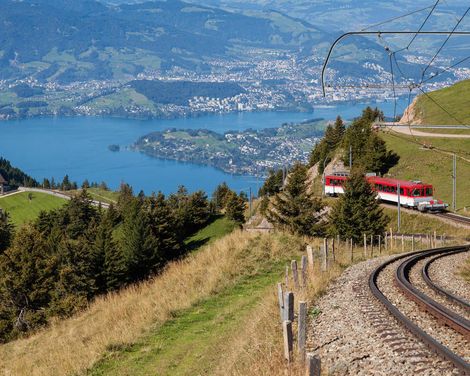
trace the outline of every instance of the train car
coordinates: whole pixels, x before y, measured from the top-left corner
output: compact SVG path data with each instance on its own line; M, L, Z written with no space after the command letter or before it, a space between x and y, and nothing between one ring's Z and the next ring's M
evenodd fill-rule
M377 199L385 202L389 202L397 204L400 200L400 205L406 207L416 209L423 212L429 211L434 212L445 211L448 205L440 200L434 199L433 194L433 185L425 184L420 181L409 181L373 176L366 176L367 181L370 183L373 189L377 194ZM324 187L325 196L336 196L340 194L344 194L344 185L348 178L344 173L325 176ZM400 194L398 194L398 184L400 187Z

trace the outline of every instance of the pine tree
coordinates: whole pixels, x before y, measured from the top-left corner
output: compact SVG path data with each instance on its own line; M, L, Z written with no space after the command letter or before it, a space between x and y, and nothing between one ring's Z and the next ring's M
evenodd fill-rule
M278 193L279 193L283 185L283 172L281 169L276 171L274 170L269 170L268 176L265 181L263 185L258 192L259 196L273 196Z
M10 245L11 241L13 237L13 233L14 229L12 224L10 223L8 213L1 210L0 208L0 254L2 254Z
M148 216L142 209L142 203L139 199L135 198L128 204L128 211L121 227L122 233L120 245L126 261L130 281L135 281L140 280L146 277L152 268L155 261L154 256L155 242L153 237L150 233L150 229L148 225Z
M268 209L267 216L272 223L293 233L312 236L323 234L323 226L320 222L320 211L324 208L321 201L312 197L308 191L307 176L307 168L298 162L292 169L288 177L288 181L282 192L276 195L272 203L272 207Z
M225 181L224 183L219 184L214 191L212 197L212 201L215 207L216 211L220 211L221 210L225 207L226 203L227 196L230 191L230 189Z
M226 216L230 219L238 223L239 224L243 224L245 221L245 217L244 213L246 208L246 203L244 199L236 194L233 190L229 195L227 200L226 207Z
M345 194L341 196L334 206L330 214L329 219L330 226L329 231L332 235L338 235L343 239L352 239L357 243L363 242L363 234L369 235L383 235L389 219L383 212L383 210L376 199L376 195L365 178L364 173L360 170L355 170L344 186Z
M154 254L152 257L153 271L162 266L164 262L174 259L182 254L182 245L179 240L174 216L163 194L160 191L157 195L153 195L146 200L146 210L148 211L150 232L154 239Z

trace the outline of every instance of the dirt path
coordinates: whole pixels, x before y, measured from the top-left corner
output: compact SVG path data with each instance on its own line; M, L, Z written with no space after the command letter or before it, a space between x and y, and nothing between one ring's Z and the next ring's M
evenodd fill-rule
M425 132L411 128L407 126L391 126L387 128L388 130L403 134L408 135L419 137L445 138L464 139L470 139L470 134L457 134L435 133L431 133Z

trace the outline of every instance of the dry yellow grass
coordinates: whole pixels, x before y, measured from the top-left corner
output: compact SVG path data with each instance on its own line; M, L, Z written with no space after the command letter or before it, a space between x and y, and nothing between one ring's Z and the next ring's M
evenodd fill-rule
M171 318L173 312L187 308L199 300L222 289L243 274L249 273L253 265L260 265L256 260L279 261L285 252L285 247L267 240L269 236L246 233L237 231L209 245L202 250L182 261L173 263L161 275L150 281L98 299L83 313L75 317L54 323L49 327L28 338L19 340L0 346L0 372L5 375L57 375L82 374L98 360L108 348L132 343L142 335L153 325L158 325Z

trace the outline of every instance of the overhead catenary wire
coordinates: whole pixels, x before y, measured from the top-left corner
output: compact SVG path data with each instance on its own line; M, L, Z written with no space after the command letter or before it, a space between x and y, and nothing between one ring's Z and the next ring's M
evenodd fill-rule
M447 37L440 47L436 53L432 58L425 68L422 73L421 82L419 83L423 83L424 77L427 71L437 57L455 32L458 27L466 16L470 10L470 7L468 7L464 14L460 18L449 35Z
M431 9L424 21L422 23L417 32L418 33L415 33L411 40L406 47L402 48L395 52L400 52L404 50L408 50L411 45L417 37L429 19L437 6L439 4L440 0L437 0L431 8Z

